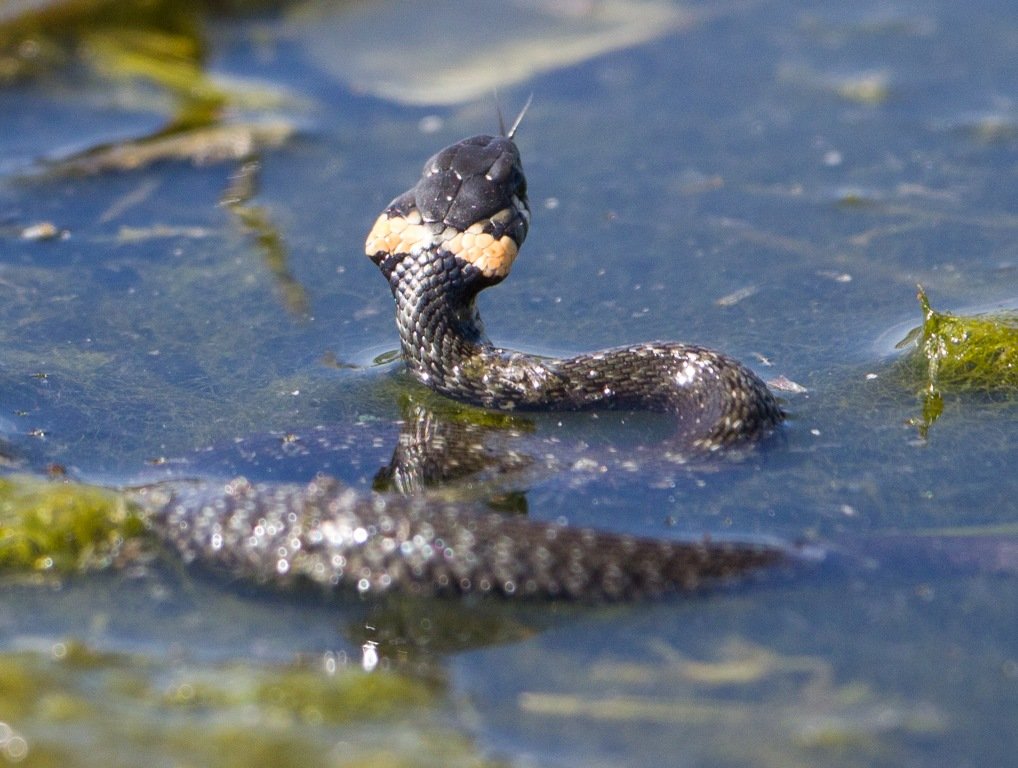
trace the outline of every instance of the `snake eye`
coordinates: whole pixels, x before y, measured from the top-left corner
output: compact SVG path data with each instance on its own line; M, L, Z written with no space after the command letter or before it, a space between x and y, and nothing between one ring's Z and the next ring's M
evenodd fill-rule
M525 203L527 202L527 184L525 176L520 171L518 174L518 178L515 185L515 193L518 198Z
M496 184L504 184L513 179L514 171L518 174L515 167L515 159L509 152L501 152L492 164L485 175L487 179Z
M491 166L486 174L486 178L495 185L509 191L522 199L526 200L526 181L520 165L518 153L514 151L503 151Z

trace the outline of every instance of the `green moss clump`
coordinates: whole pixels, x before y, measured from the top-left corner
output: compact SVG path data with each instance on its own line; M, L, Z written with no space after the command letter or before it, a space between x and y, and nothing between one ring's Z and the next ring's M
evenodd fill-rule
M97 487L18 476L0 477L0 571L70 573L109 566L120 553L124 543L144 534L145 524L118 493Z
M933 310L921 286L918 295L923 314L922 338L919 344L919 352L927 361L929 386L942 391L959 392L968 390L987 391L1018 390L1018 311L969 316L958 316Z
M922 381L923 409L921 419L914 420L923 437L943 411L943 393L958 393L975 392L1012 394L1018 392L1018 311L1006 311L968 316L962 316L934 310L920 285L918 296L923 315L923 325L913 330L898 346L903 347L916 342L916 348L906 361L907 368L914 369Z

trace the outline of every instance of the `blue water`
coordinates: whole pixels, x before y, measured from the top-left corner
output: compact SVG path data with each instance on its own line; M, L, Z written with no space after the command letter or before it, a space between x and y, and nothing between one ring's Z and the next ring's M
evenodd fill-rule
M506 644L467 643L439 656L456 706L455 725L485 753L517 765L1006 765L1018 746L1018 629L1014 572L908 563L909 552L867 560L865 535L1015 528L1014 404L952 397L924 442L909 423L922 406L914 390L899 384L882 333L918 319L917 282L940 309L1014 302L1018 294L1018 92L1018 15L1008 2L758 4L693 8L684 23L656 38L547 69L499 88L508 112L535 94L519 135L533 209L532 231L510 278L480 300L488 331L500 345L561 354L659 337L708 344L742 358L768 379L783 375L809 391L785 396L792 419L778 437L745 457L662 471L636 451L636 472L582 478L565 473L531 473L520 488L530 515L659 536L708 533L833 539L852 550L845 570L755 586L687 602L581 610L544 607L534 633ZM131 173L24 178L40 160L155 129L159 116L127 105L101 80L76 90L56 76L0 89L0 346L0 405L7 439L33 469L57 461L79 478L117 484L148 476L151 459L187 457L189 471L219 471L193 451L248 435L372 424L389 440L404 397L424 397L393 365L365 365L397 344L388 289L362 251L363 236L387 201L413 183L427 155L461 137L498 128L492 98L410 106L371 90L345 61L385 47L386 5L208 24L212 73L257 79L286 95L270 112L294 121L297 137L263 156L256 203L282 236L290 270L311 301L308 318L288 312L258 247L217 203L235 166L166 162ZM22 637L79 635L100 647L140 649L157 656L172 643L199 658L243 659L256 644L268 659L358 646L334 628L360 621L359 607L320 608L255 599L236 610L235 595L207 583L169 619L143 599L128 609L107 605L105 584L72 584L72 599L16 592L0 637L9 648ZM657 425L547 416L525 423L535 438L654 446ZM357 22L365 48L331 55L322 38ZM383 441L346 479L366 484L392 451ZM24 241L20 230L50 220L68 235L52 241ZM99 606L109 618L102 630L81 629ZM469 13L439 4L434 13Z

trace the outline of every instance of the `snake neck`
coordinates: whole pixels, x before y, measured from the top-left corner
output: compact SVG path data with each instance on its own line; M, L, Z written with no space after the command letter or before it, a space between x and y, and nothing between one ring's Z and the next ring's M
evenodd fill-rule
M490 276L439 247L415 254L390 256L379 264L388 279L396 306L396 324L400 336L402 352L409 371L422 383L445 395L486 407L504 410L546 408L570 409L574 407L555 360L497 348L487 337L476 304L476 296L482 290L501 281L502 275Z
M396 322L404 358L411 372L427 385L441 388L465 363L491 352L493 346L487 337L476 304L476 293L492 282L470 266L461 264L452 254L430 251L403 257L392 265L388 275L390 286L396 305Z

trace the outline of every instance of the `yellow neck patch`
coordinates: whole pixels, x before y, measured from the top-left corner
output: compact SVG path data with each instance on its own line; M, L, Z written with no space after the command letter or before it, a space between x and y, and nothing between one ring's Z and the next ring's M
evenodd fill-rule
M477 222L464 231L422 223L420 212L412 211L405 216L383 213L376 221L367 237L365 248L367 255L373 257L379 253L395 254L399 253L414 254L436 247L457 257L479 269L485 277L505 278L509 272L518 252L518 246L510 236L504 235L497 239L486 230L490 225L489 221Z

